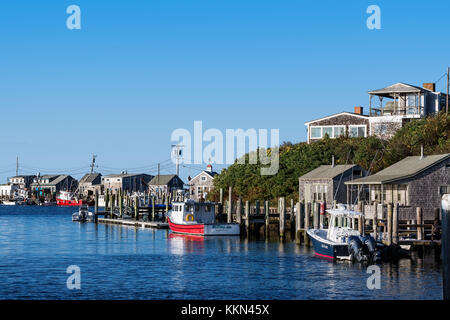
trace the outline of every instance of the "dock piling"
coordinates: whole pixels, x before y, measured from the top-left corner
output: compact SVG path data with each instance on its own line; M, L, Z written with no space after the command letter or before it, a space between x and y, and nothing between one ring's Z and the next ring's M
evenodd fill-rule
M229 189L228 204L227 218L227 222L230 223L232 222L232 188L230 185Z
M236 205L236 224L237 222L240 226L241 224L242 204L242 199L240 196L239 198Z
M306 202L305 213L304 230L305 228L304 238L305 244L309 245L309 239L307 233L308 228L309 230L310 223L311 207L311 203L309 202L307 204Z
M418 222L416 222L418 226L417 229L417 240L423 240L423 227L421 226L423 223L422 209L421 207L417 207L416 209L417 221Z
M280 239L283 240L284 240L285 232L286 212L285 207L285 198L283 197L279 199L279 219Z
M444 300L450 300L450 193L443 196L441 204L442 226L441 251L442 255L442 259L443 289L443 296Z
M296 244L301 244L301 219L302 215L301 212L304 208L304 204L299 202L296 205L295 224L296 228L295 229L296 231L295 235Z

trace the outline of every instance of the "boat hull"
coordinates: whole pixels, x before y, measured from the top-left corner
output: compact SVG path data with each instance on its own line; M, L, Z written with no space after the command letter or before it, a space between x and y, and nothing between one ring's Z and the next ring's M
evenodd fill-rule
M307 233L312 242L315 254L320 257L328 259L337 260L335 259L344 260L350 260L350 255L348 249L348 244L335 244L320 237L317 233L318 230L310 229L307 232ZM319 230L322 231L327 231L323 230Z
M83 204L83 201L81 200L66 200L57 198L56 200L57 202L56 204L59 206L79 206Z
M170 230L175 233L181 234L201 236L236 236L240 235L240 228L238 224L219 224L221 223L213 224L203 224L197 223L183 224L179 224L172 222L169 217L168 221Z

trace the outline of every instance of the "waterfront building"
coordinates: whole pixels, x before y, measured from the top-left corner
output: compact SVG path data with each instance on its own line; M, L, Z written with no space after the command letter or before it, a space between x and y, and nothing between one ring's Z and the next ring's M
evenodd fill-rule
M50 194L55 195L60 191L75 191L78 185L78 181L69 175L41 175L43 176L38 176L34 178L31 184L31 190L34 192L38 192L38 195L46 195Z
M173 174L167 175L156 175L150 182L148 186L151 193L156 194L160 194L169 193L173 191L184 190L184 183L177 175Z
M190 180L189 186L190 190L190 196L194 201L198 201L206 199L207 194L210 192L213 187L215 177L218 173L213 171L212 165L209 164L206 169Z
M442 196L450 192L450 154L442 154L440 155L418 156L408 157L384 169L373 175L351 181L344 182L348 186L368 186L369 190L369 197L365 207L366 216L373 217L373 204L377 203L385 205L390 204L399 204L399 220L416 219L416 207L422 208L424 219L430 220L434 220L434 208L440 208Z
M141 173L137 174L130 174L126 172L123 172L119 174L112 174L100 177L101 179L104 190L108 189L114 192L121 190L125 192L144 192L147 190L147 186L153 177L152 175L145 174Z
M19 186L19 188L25 190L29 190L31 186L31 184L36 177L36 175L19 175L17 176L11 177L8 179L10 184L14 184Z
M18 195L19 189L20 189L19 185L15 184L7 183L9 184L1 184L0 187L0 198L3 199L8 199Z
M362 106L355 107L354 112L343 112L313 120L305 123L307 130L307 139L308 143L314 142L323 138L327 135L331 138L335 138L342 135L347 135L350 137L366 137L370 135L378 136L383 139L389 139L401 128L410 121L434 115L445 109L446 101L446 94L441 92L436 92L435 83L424 83L422 87L401 83L396 84L380 89L368 92L369 96L369 113L364 115ZM379 103L371 103L374 97L378 97Z
M102 194L102 175L99 173L88 173L90 174L86 174L80 179L78 188L81 195L86 196L84 197L94 195L97 190L98 194Z
M355 188L352 192L347 192L344 182L360 178L366 174L366 171L358 165L353 164L345 165L333 165L322 165L299 178L299 201L312 202L325 202L328 208L332 206L333 202L340 203L351 203L357 198L359 189ZM364 192L359 192L360 197L364 196Z

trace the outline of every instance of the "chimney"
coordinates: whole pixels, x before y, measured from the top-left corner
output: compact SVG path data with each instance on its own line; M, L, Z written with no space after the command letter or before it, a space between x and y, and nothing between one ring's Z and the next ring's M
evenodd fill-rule
M437 90L435 90L436 88L436 84L434 83L423 83L423 88L426 89L430 90L434 92Z
M354 108L354 113L361 115L363 115L363 107L361 106L357 106L355 107Z

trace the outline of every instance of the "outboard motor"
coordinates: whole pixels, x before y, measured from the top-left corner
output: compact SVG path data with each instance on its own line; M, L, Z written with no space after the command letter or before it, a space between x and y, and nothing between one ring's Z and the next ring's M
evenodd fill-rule
M352 260L356 260L356 261L360 262L367 259L367 258L363 253L363 244L359 237L357 236L351 236L349 237L348 246L348 250Z
M366 247L372 261L375 261L379 259L380 258L379 254L380 255L379 251L377 249L376 243L373 237L369 236L366 236L361 239L365 247Z

